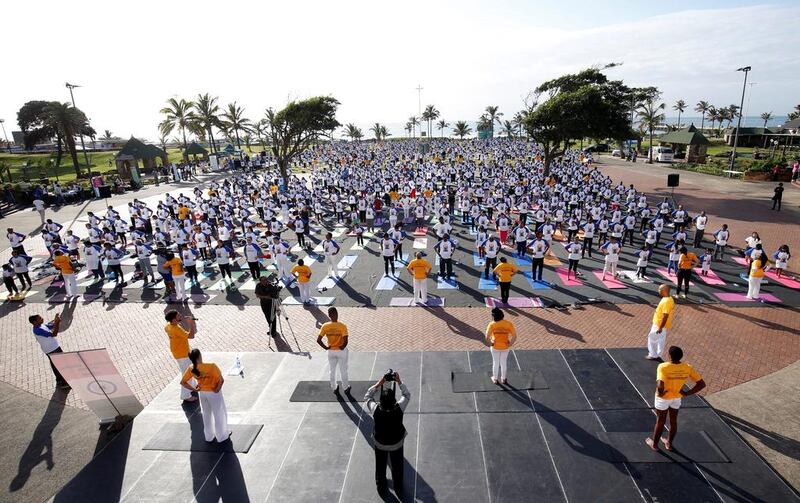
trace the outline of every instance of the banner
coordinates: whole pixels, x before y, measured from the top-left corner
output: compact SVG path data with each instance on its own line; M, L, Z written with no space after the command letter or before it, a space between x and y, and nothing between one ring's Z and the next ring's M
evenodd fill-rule
M77 395L97 416L101 423L113 422L118 415L136 416L143 408L126 383L113 363L106 349L94 349L81 351L57 353L49 355L53 363Z

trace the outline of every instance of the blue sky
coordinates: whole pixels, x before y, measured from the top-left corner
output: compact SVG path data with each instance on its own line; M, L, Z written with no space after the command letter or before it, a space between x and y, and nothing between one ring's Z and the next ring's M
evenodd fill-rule
M76 100L98 130L155 139L160 109L170 96L191 98L204 91L220 97L221 105L236 100L253 120L261 118L266 107L280 107L290 99L330 93L342 102L338 119L343 123L402 123L417 112L417 84L423 85L422 104L435 104L447 121L475 120L487 105L498 105L509 117L522 107L522 98L543 81L593 65L622 61L608 76L635 86L655 85L661 89L670 115L674 101L682 98L692 106L701 98L715 105L739 104L742 84L738 67L752 65L746 107L748 116L768 111L783 116L800 102L800 53L797 49L800 12L799 2L704 1L645 2L641 1L409 1L400 2L350 1L258 2L199 0L194 2L142 0L135 5L88 0L76 8L72 2L42 0L34 14L26 3L9 2L3 18L17 21L6 25L2 35L8 53L17 55L22 39L37 63L12 71L0 84L0 118L6 119L6 130L16 129L16 112L24 102L34 99L69 99L64 81L77 82ZM73 30L68 38L62 37L67 18ZM30 27L35 21L37 36L32 36Z

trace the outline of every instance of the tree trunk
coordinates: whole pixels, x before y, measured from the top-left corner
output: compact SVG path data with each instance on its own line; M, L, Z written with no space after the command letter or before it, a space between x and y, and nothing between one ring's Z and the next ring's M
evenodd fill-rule
M241 146L240 139L238 133L238 129L234 129L234 132L237 144L237 148L240 150L241 150Z
M210 127L209 126L208 130L210 141L211 153L216 153L217 151L215 141L213 135L212 128Z
M70 134L66 134L64 139L68 149L77 177L80 178L81 176L81 172L74 139Z
M289 176L288 169L288 160L282 157L276 157L276 161L279 168L279 171L283 180L285 188L288 185L288 180Z
M182 155L183 155L184 162L188 163L188 156L187 152L188 146L185 133L185 128L181 128L183 141L183 151Z
M700 131L702 134L703 130L704 123L705 117L705 113L703 113L702 115L701 122L701 126Z
M678 129L680 129L681 124L680 123L681 112L679 111L678 117L677 128Z
M57 146L56 161L55 165L57 170L59 166L60 168L60 164L62 157L63 153L62 144L62 139L60 135L57 135Z
M653 150L653 130L652 126L649 130L649 148L648 155L649 159L648 163L651 164L653 163L653 154L652 156Z

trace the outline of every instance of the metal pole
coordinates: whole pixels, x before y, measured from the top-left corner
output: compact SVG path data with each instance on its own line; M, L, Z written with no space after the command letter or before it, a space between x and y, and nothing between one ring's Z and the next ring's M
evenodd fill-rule
M2 126L3 133L6 144L8 149L8 153L11 153L11 145L8 141L7 135L4 126L5 119L0 119L0 126Z
M418 92L418 116L421 116L421 92L423 89L424 88L420 86L422 85L418 85L418 87L416 88Z
M741 100L739 109L739 113L735 135L733 148L731 156L729 169L734 171L734 167L736 155L736 151L741 123L743 112L744 100L747 82L748 71L752 70L750 66L740 68L736 71L744 71L744 79L743 83Z
M83 151L85 162L87 167L87 171L90 172L89 162L87 153L85 147L84 141L82 133L79 132L80 141ZM66 87L69 89L72 103L74 108L77 108L74 99L73 88L77 86L67 83L66 82Z

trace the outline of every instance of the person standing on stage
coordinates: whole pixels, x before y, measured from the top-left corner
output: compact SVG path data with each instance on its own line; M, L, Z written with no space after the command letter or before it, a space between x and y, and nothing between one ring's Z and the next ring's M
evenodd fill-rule
M196 332L196 325L193 317L186 318L186 326L188 330L180 324L184 319L182 315L175 310L171 310L166 313L165 318L168 323L165 327L165 331L169 337L171 353L175 359L182 374L184 374L190 365L189 352L189 339L194 339ZM181 399L186 402L192 402L197 400L197 397L192 396L190 388L182 387L181 392Z
M70 386L63 377L51 360L50 355L63 352L56 338L59 332L61 319L60 314L56 314L52 322L45 324L43 318L39 315L33 315L28 318L33 327L32 331L44 354L48 356L52 371L56 379L56 385L60 388L70 388Z
M654 406L656 410L657 419L652 437L646 438L646 444L655 451L659 450L659 440L664 443L666 451L673 451L673 442L678 429L678 413L681 405L682 397L693 395L705 388L706 384L700 375L690 364L680 362L683 357L682 348L672 345L668 350L670 361L659 364L657 370L656 382L657 386L654 401ZM666 440L661 437L667 417L669 415L669 432ZM696 383L689 391L683 391L683 387L687 379Z
M375 477L377 489L380 494L385 494L387 490L386 470L387 460L391 466L393 486L395 493L399 497L403 490L403 480L404 460L403 447L406 430L403 424L403 414L411 398L411 393L402 381L398 373L394 372L391 379L401 391L400 400L396 399L396 389L392 383L386 381L387 377L383 377L374 385L367 390L364 398L366 407L373 416L374 427L372 437L375 454ZM375 400L374 395L380 389L379 401Z
M327 310L330 321L325 323L321 326L317 341L318 345L327 351L330 370L330 386L334 393L338 393L339 391L336 379L336 370L338 366L342 385L345 393L349 392L350 388L348 376L348 331L346 325L338 321L338 311L335 307L331 307Z
M269 335L274 338L278 336L277 325L278 311L280 300L280 288L270 282L268 276L261 276L255 286L254 294L259 298L262 311L266 319L268 325Z
M487 327L485 334L486 342L490 345L490 349L492 357L492 375L491 379L494 384L502 383L507 385L507 361L509 350L516 340L517 335L514 325L509 321L504 319L504 312L500 309L496 307L491 310L492 320Z
M662 284L659 288L659 293L661 299L653 315L652 324L648 337L648 352L647 359L654 360L661 358L666 340L667 330L671 328L674 315L675 305L674 299L670 296L670 285L666 284Z
M199 398L204 430L204 436L207 443L215 440L220 443L227 441L231 433L228 427L226 405L221 391L224 383L224 379L220 370L215 363L204 363L199 349L195 348L189 352L188 357L192 364L184 372L181 379L181 387L189 392L196 391Z
M427 303L427 278L432 268L431 264L423 258L421 251L415 254L415 259L408 264L407 268L413 277L413 284L414 302L425 304Z

